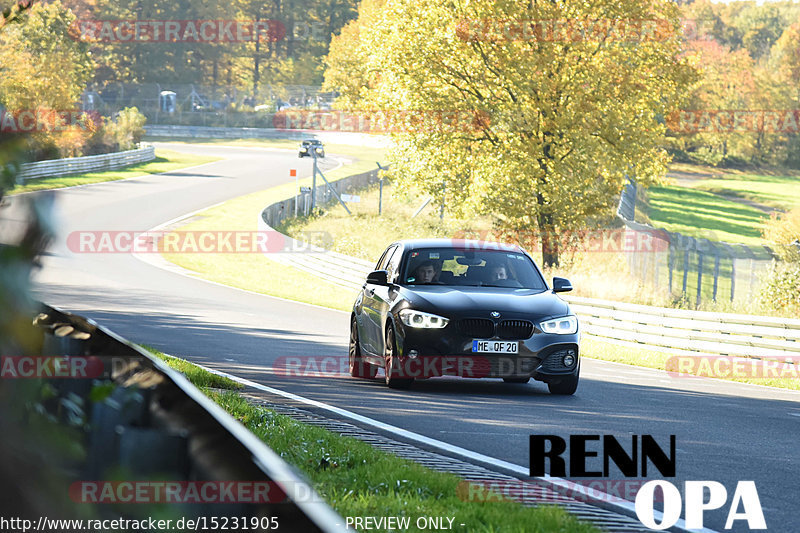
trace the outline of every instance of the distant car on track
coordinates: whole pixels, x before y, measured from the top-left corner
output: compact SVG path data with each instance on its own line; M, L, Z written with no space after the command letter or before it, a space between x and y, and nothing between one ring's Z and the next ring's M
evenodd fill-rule
M324 158L325 156L324 147L323 143L319 140L313 139L303 140L299 146L299 150L298 157L312 157L312 152L316 150L317 157Z
M554 276L551 289L533 260L521 247L487 242L440 239L398 241L388 247L368 277L354 303L350 325L349 370L352 377L373 378L382 367L387 385L393 388L408 388L414 380L447 375L478 378L488 377L501 378L510 383L526 383L532 378L545 382L552 394L573 394L578 386L580 366L579 353L579 324L569 305L555 294L572 290L570 281Z

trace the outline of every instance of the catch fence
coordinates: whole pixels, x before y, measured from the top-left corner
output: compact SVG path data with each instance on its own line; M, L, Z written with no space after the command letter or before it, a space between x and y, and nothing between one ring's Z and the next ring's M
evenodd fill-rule
M657 229L635 221L638 187L634 182L627 184L622 193L617 214L625 222L626 232L634 232L633 241L637 241L640 234L646 234L648 238L663 241L647 250L633 248L625 250L630 274L646 285L665 289L677 298L683 298L696 307L703 301L746 300L755 297L760 280L777 258L775 252L767 246L755 246L715 241Z

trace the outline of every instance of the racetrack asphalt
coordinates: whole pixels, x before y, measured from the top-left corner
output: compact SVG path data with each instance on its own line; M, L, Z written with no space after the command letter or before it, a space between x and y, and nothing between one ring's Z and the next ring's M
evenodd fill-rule
M651 434L664 446L673 433L677 441L677 478L668 479L682 489L683 480L715 480L726 485L729 501L722 509L706 512L705 526L722 531L737 480L755 480L768 528L773 531L800 530L800 519L795 511L800 473L800 393L708 379L671 378L664 372L583 359L581 383L575 397L551 396L543 384L511 385L498 380L435 379L417 383L411 391L388 390L381 380L358 380L343 376L285 376L272 367L282 357L325 358L329 368L346 360L349 314L224 287L164 270L126 254L72 254L65 245L66 235L77 230L143 231L195 210L290 181L288 169L297 168L301 177L310 175L311 162L286 151L159 143L168 149L224 157L222 161L159 175L55 191L59 233L35 278L35 296L48 304L89 317L129 339L203 365L361 414L432 438L526 467L529 462L529 434L612 434L621 442L630 443L630 435ZM590 459L588 466L603 466L600 459ZM742 520L732 530L747 531ZM651 466L649 479L659 477Z

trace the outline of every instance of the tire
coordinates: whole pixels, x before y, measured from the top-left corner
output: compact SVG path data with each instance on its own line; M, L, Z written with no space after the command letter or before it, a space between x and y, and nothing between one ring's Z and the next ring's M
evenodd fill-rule
M358 339L358 330L355 318L351 322L351 328L349 350L349 371L351 376L357 378L365 378L369 379L374 378L377 372L377 368L363 360Z
M506 378L503 378L504 382L514 384L524 384L529 382L530 378L531 377L510 377Z
M548 382L547 385L550 393L557 395L573 395L577 389L579 381L579 376L577 373L576 375L565 378L556 382Z
M401 378L396 375L395 365L398 359L395 357L396 351L393 328L389 326L386 332L386 340L384 352L385 370L385 382L389 388L398 389L407 389L413 384L414 378Z

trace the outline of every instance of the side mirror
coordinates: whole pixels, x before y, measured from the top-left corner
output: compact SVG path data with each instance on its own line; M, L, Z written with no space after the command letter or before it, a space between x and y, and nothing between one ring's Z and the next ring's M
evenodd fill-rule
M366 281L369 284L384 286L389 286L388 277L388 271L384 270L376 270L368 274Z
M559 277L553 277L553 293L568 292L574 290L571 283L568 279Z

